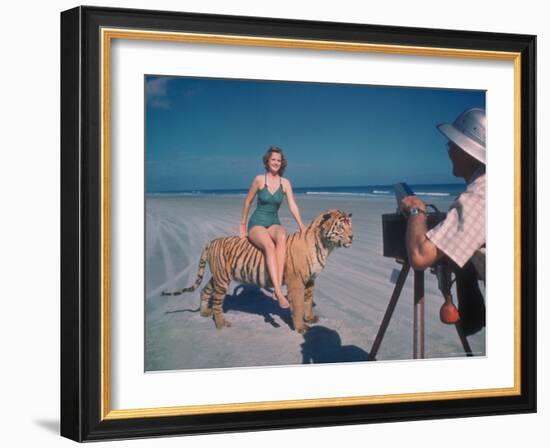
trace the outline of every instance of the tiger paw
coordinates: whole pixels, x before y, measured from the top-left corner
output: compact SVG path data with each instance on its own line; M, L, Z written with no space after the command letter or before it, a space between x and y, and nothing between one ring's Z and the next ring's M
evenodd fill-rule
M302 327L296 329L296 331L300 334L304 334L311 328L307 325L303 325Z
M222 320L216 320L215 318L215 324L217 329L222 329L226 327L231 327L231 323L228 321L224 319Z
M304 320L305 322L313 324L318 322L319 321L319 317L315 315L310 318L304 318Z

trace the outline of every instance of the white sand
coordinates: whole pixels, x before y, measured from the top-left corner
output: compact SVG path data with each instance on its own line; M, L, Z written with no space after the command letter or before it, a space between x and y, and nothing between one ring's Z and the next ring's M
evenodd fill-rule
M395 200L391 197L306 196L298 194L297 199L304 223L308 223L325 209L334 208L353 213L354 240L351 248L338 248L333 251L326 267L316 281L314 300L319 321L304 337L291 329L289 312L279 308L263 290L232 283L224 305L226 317L233 327L217 330L212 319L200 317L198 311L200 288L193 292L173 297L160 296L162 290L174 290L191 285L195 280L201 251L209 240L222 236L237 234L244 196L164 196L148 197L146 203L146 370L166 370L299 364L306 362L364 361L373 343L394 287L391 281L392 271L401 268L395 261L382 256L381 214L395 212ZM443 301L434 275L427 272L425 286L425 357L432 358L464 356L463 349L454 327L439 322L439 309ZM413 276L411 271L377 356L378 360L412 359L413 310ZM485 355L485 329L467 338L473 351ZM298 229L285 203L280 212L281 221L290 233ZM439 198L434 201L440 209L446 210L450 199ZM205 275L201 288L209 278Z

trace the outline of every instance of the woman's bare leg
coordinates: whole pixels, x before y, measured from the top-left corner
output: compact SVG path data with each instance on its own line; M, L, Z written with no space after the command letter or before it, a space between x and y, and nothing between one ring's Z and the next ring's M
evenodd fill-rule
M275 245L267 229L261 226L255 226L250 229L248 236L250 241L264 253L269 274L274 287L276 297L281 308L289 308L289 304L281 289L280 281L278 282L279 277L275 246Z
M277 262L278 276L278 285L282 288L286 257L286 241L287 237L286 230L280 225L272 225L267 229L270 235L275 244L275 250Z

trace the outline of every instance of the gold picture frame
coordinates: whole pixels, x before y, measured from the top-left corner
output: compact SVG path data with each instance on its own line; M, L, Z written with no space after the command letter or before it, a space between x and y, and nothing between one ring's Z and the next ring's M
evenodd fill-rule
M234 430L262 429L406 419L415 416L431 417L464 416L492 413L533 412L535 392L535 336L534 279L536 268L535 239L535 211L534 80L535 37L436 30L401 30L391 27L226 17L190 14L79 7L62 13L62 226L71 237L63 237L62 258L62 435L78 441ZM438 392L215 404L127 409L111 409L111 300L111 101L111 44L116 39L313 50L510 61L514 64L514 217L514 387Z

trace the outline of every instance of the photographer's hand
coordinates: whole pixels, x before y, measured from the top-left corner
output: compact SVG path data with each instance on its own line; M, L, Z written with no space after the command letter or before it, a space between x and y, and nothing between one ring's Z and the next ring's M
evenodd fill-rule
M400 205L400 209L407 217L410 213L410 208L416 208L420 210L424 213L426 213L427 206L421 199L416 196L408 196L403 198Z
M435 244L426 237L427 225L426 204L416 196L407 196L401 201L400 208L403 213L408 217L406 238L406 242L410 265L416 270L423 270L432 265L443 256L443 252L440 251ZM421 212L409 217L411 208L416 208Z

